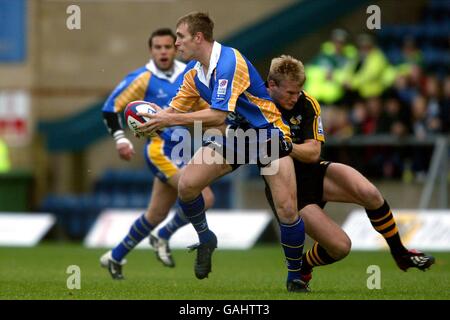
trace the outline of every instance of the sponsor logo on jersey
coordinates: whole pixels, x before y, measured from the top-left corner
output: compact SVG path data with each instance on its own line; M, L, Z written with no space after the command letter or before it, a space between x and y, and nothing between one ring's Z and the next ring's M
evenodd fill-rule
M227 87L228 83L228 79L219 79L218 82L217 97L223 96L226 95Z
M157 96L157 98L162 99L160 98L165 98L169 95L161 88L159 88Z
M318 122L318 126L317 131L318 129L318 134L323 135L324 133L322 122L321 118L319 115L317 119Z
M291 117L290 122L290 123L294 125L298 125L300 124L302 120L302 116L300 115L296 116L298 117Z

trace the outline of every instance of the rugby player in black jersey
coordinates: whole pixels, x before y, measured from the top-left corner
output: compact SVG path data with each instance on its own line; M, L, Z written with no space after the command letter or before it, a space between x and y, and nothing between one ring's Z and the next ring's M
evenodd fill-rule
M297 194L298 208L305 224L306 232L315 242L311 249L303 254L301 271L302 279L306 283L311 280L313 267L331 264L343 258L350 252L351 242L344 230L329 217L323 209L327 201L353 203L364 207L374 229L384 237L390 249L392 255L399 268L404 271L411 267L426 270L435 262L435 258L415 250L408 250L402 243L394 217L388 204L378 189L359 172L353 168L344 164L326 161L320 157L322 145L325 141L324 133L320 116L321 112L319 104L315 99L302 89L306 78L303 65L300 61L290 56L283 55L272 60L267 82L270 95L282 113L283 117L290 125L293 148L291 155L294 160L297 184ZM270 190L266 184L266 196L275 214Z

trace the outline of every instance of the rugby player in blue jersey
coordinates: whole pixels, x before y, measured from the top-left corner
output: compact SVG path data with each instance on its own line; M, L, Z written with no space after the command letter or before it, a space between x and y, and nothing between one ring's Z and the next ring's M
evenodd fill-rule
M114 248L103 255L100 260L102 266L108 269L113 279L123 279L122 265L127 261L123 258L142 240L148 236L159 260L166 266L173 267L174 263L168 244L168 240L171 234L189 222L178 207L172 220L156 233L152 231L159 223L165 219L171 207L176 203L178 184L182 168L185 164L181 155L176 159L172 157L172 150L178 142L171 139L174 128L167 128L158 134L149 138L144 149L144 156L149 167L156 178L153 180L152 193L146 212L134 222L125 238ZM164 28L155 31L151 34L148 44L152 58L146 65L128 74L113 91L106 101L102 110L105 122L116 143L116 148L120 158L127 161L131 160L135 153L131 141L125 137L119 115L130 101L143 100L155 103L163 108L167 108L168 104L175 95L182 82L186 65L174 59L177 53L175 45L176 37L170 29ZM214 201L214 197L209 187L202 188L202 194L207 208L211 207Z
M301 292L308 291L300 276L300 271L304 237L304 226L297 210L295 175L292 158L288 156L292 149L289 126L282 120L281 114L270 97L265 87L264 82L252 64L236 49L224 46L213 40L213 22L206 13L192 13L178 19L176 45L183 59L193 61L189 63L179 91L170 103L170 107L153 115L141 114L152 119L139 128L149 135L165 127L180 125L194 125L197 121L208 127L219 127L223 125L228 114L234 112L248 121L250 128L259 133L253 143L266 152L252 152L250 142L246 147L244 161L258 163L265 180L271 189L274 203L280 222L281 241L284 251L288 268L286 285L288 291ZM232 136L231 143L228 135L237 135L235 131L215 140L207 140L186 166L181 175L178 186L178 203L184 213L196 230L199 238L199 244L192 247L198 251L194 267L196 277L200 279L206 278L211 271L212 254L217 246L217 239L214 233L209 229L205 213L205 199L201 192L207 186L220 177L229 173L244 163L236 160L239 156ZM193 107L200 98L209 104L210 108L199 111L193 111Z

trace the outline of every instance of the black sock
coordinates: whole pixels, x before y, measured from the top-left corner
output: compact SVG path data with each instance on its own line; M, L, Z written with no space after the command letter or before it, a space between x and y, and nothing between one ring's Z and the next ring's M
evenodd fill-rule
M373 210L366 209L366 212L374 229L384 237L386 241L390 248L392 255L404 254L407 250L403 245L401 241L396 223L386 199L383 204L380 208Z
M319 266L328 265L338 261L330 256L325 249L318 244L318 242L315 242L312 248L305 253L303 255L302 263L301 274L309 274L314 266Z

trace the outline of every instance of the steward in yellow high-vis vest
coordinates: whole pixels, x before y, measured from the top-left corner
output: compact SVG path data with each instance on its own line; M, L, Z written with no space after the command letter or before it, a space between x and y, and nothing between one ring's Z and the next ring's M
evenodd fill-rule
M7 144L1 139L0 140L0 173L7 172L10 170L10 164L8 148Z

